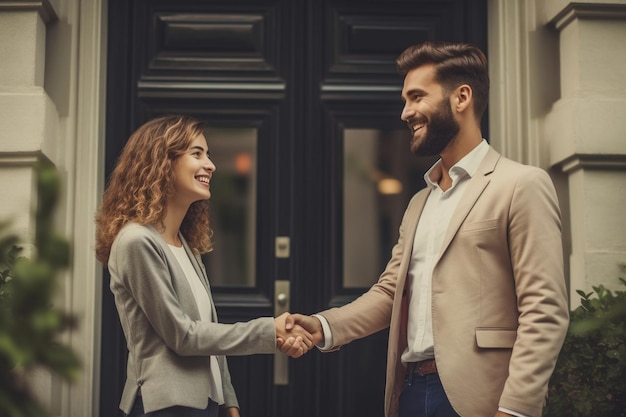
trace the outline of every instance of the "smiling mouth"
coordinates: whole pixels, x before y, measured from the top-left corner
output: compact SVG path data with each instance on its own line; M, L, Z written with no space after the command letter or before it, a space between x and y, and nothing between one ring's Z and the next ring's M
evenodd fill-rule
M415 122L411 123L408 123L408 127L410 131L413 135L426 126L426 123L424 122Z
M208 185L210 184L210 177L206 176L199 176L195 179L202 183Z
M410 126L410 130L414 133L421 129L426 125L422 123L420 124L414 124Z
M426 119L422 117L418 118L414 118L410 120L407 121L407 124L410 131L414 134L421 129L426 126Z

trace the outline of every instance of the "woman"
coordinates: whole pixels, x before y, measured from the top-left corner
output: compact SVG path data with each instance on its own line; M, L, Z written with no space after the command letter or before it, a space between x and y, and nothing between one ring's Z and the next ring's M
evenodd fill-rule
M216 168L210 158L202 123L189 116L161 116L146 123L131 135L110 178L96 221L97 225L96 257L110 270L110 284L128 347L127 378L119 407L129 416L177 417L188 416L218 416L218 405L230 416L239 416L239 409L224 355L243 355L275 352L277 340L296 341L295 353L302 356L311 345L311 336L300 328L290 334L283 332L285 316L260 318L245 323L227 324L218 323L206 273L199 256L211 250L208 204L211 178Z

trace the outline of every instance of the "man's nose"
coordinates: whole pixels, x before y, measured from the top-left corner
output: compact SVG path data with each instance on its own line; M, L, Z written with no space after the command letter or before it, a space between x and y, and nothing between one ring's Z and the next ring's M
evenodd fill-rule
M401 120L407 122L414 114L413 110L410 109L407 104L405 104L402 110L401 115Z

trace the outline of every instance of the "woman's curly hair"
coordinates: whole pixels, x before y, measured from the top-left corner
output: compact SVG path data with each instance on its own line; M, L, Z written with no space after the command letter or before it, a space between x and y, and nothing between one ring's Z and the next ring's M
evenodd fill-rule
M123 150L111 175L96 217L96 258L106 266L108 261L112 244L117 234L125 224L132 221L144 225L151 225L161 229L166 215L166 201L174 192L172 163L180 156L187 151L193 139L199 135L205 135L205 125L198 120L187 116L175 115L165 115L149 121L137 129L130 137ZM193 203L189 208L181 226L180 231L194 252L201 254L212 250L211 236L212 232L209 222L208 200L201 200Z

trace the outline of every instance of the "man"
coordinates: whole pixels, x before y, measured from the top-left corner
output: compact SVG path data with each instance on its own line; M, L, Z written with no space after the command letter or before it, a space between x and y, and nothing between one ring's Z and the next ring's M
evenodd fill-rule
M438 154L440 158L425 175L427 187L412 198L401 223L399 238L386 269L370 290L348 305L328 310L314 316L292 315L287 323L299 323L311 332L324 350L334 350L345 344L389 327L385 405L385 417L451 416L476 417L511 415L537 417L541 415L549 381L568 326L568 306L564 279L560 213L553 184L545 171L508 160L500 155L481 137L480 120L487 105L489 83L486 57L472 45L428 42L406 49L397 60L398 70L405 75L402 96L405 103L401 118L407 123L412 135L410 147L414 154L421 156ZM287 340L280 349L288 353L291 340Z

